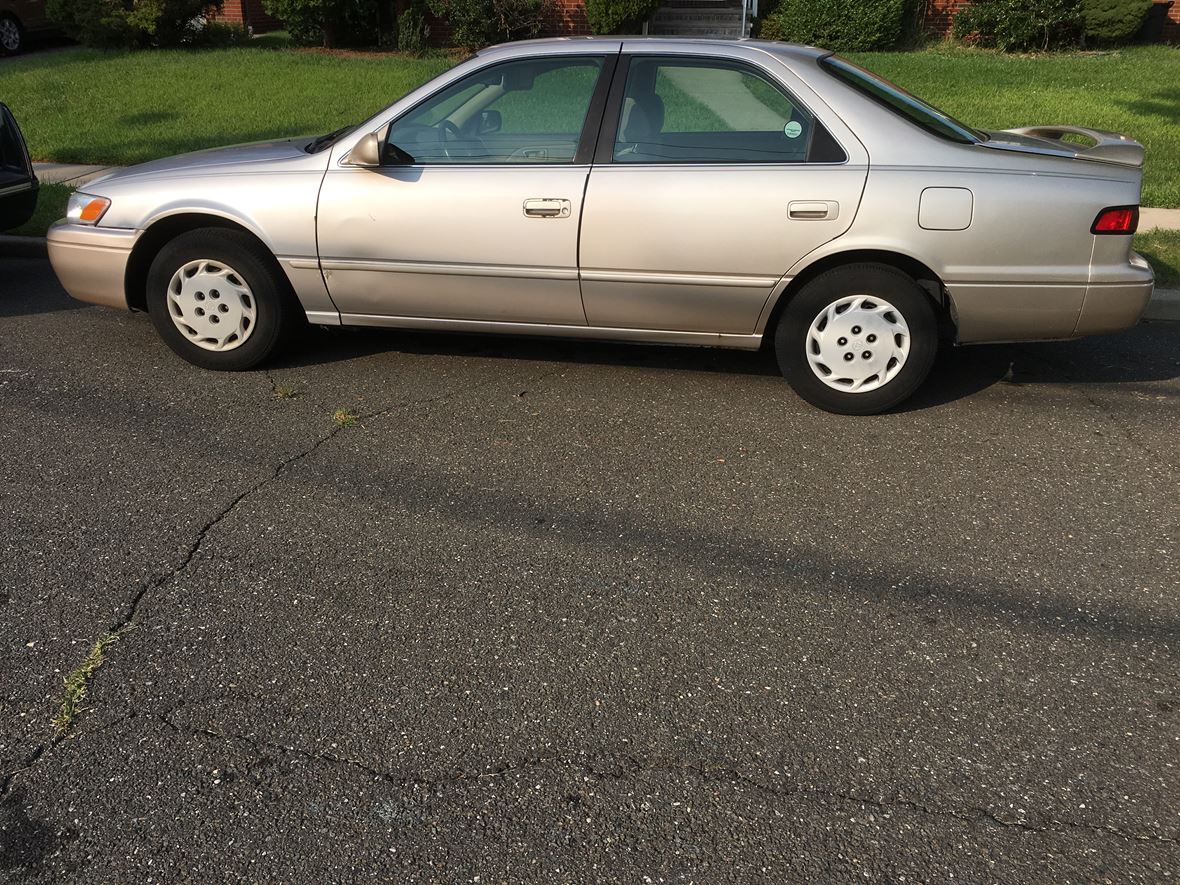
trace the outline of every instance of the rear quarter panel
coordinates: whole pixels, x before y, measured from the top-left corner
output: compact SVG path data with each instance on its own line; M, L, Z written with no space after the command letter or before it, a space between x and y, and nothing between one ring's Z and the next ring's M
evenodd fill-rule
M838 252L864 249L893 251L921 261L940 277L949 295L961 342L1063 338L1074 336L1092 273L1127 274L1130 238L1094 237L1089 228L1101 208L1139 203L1141 169L1115 164L1008 151L948 141L931 134L866 98L813 63L796 62L835 112L861 140L869 152L869 174L858 214L846 234L814 251L788 271L788 279ZM965 188L972 193L971 223L963 230L926 230L917 222L922 190L932 187ZM1098 254L1095 241L1121 240L1116 248L1102 243Z

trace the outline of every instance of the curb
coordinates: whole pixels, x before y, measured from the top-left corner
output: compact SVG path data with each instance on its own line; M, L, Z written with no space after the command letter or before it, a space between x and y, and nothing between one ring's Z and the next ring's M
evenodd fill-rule
M45 237L30 237L10 235L0 235L0 257L9 258L47 258L47 245Z
M1142 320L1150 322L1180 322L1180 290L1172 289L1156 289L1143 315Z

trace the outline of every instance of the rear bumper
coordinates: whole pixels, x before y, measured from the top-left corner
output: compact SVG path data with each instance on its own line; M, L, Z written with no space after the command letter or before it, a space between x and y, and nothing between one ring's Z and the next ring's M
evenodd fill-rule
M125 282L127 266L132 249L141 232L134 230L102 228L59 221L50 228L47 235L48 258L61 284L68 294L76 300L128 310Z
M1153 290L1153 272L1142 256L1132 253L1129 262L1104 270L1100 278L1088 282L1034 283L946 283L952 302L960 344L1031 340L1058 340L1119 331L1135 325L1145 311Z
M1088 287L1075 330L1075 336L1093 335L1119 331L1135 325L1144 313L1153 293L1154 275L1148 263L1138 254L1132 253L1130 266L1126 274L1120 273L1117 279L1092 281Z

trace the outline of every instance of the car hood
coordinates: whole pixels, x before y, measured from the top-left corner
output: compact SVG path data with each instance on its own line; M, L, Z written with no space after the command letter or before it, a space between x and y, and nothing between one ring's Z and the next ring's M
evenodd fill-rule
M122 169L94 180L90 184L98 185L119 182L134 178L152 177L165 178L263 171L262 167L267 164L286 167L292 164L318 166L326 166L329 151L309 155L304 148L313 140L310 136L290 139L265 141L188 153L151 161Z

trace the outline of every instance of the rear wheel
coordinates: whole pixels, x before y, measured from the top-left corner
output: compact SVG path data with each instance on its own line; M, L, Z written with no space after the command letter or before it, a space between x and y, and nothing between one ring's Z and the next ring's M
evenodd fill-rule
M862 415L881 413L908 398L927 377L937 352L939 337L938 324L931 298L905 273L885 265L861 264L835 268L811 280L786 306L775 332L776 355L783 374L796 392L810 403L831 412Z
M24 30L19 20L10 14L0 14L0 54L11 55L19 52L23 49L25 39Z
M300 312L287 282L269 254L253 237L241 231L211 228L187 232L170 241L155 258L148 273L146 299L148 312L159 335L182 358L205 369L238 370L251 368L274 354L300 322Z

